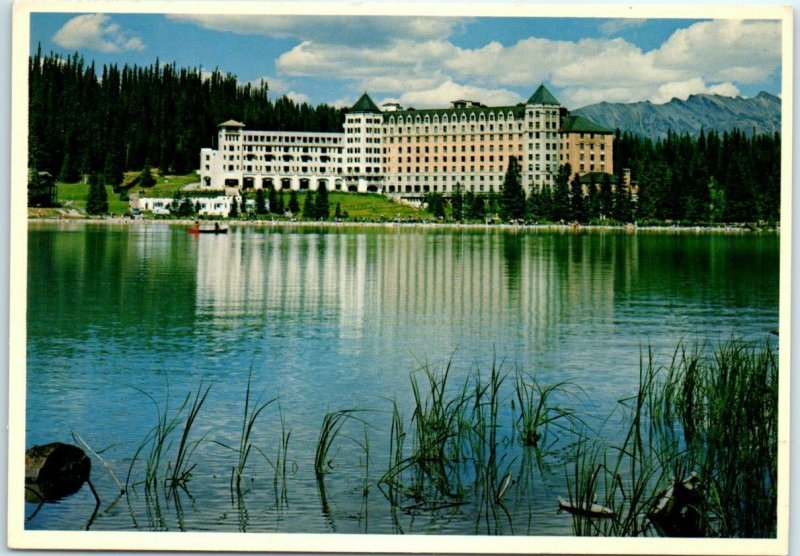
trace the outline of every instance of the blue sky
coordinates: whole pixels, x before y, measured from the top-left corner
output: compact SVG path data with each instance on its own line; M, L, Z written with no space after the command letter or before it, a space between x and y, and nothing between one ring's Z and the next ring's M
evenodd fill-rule
M43 51L67 54L77 51L100 66L107 63L148 65L157 59L183 66L235 73L242 82L266 79L275 95L286 94L298 101L351 105L365 89L378 102L394 101L419 108L445 105L460 97L495 105L525 101L542 81L570 109L601 101L616 102L650 101L660 103L698 93L752 96L763 90L780 95L781 33L779 21L656 19L363 17L341 16L198 16L193 15L40 13L31 15L31 49L41 43Z

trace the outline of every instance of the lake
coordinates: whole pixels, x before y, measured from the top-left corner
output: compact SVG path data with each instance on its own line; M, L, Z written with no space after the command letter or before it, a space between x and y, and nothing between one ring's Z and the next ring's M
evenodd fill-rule
M771 233L571 231L370 227L232 227L228 235L195 237L180 226L156 223L30 223L28 235L28 282L26 447L57 441L73 443L72 430L100 453L123 483L135 457L128 495L120 497L112 478L95 459L91 477L102 502L93 519L94 499L89 489L41 508L25 525L34 529L153 530L289 532L572 535L571 516L557 511L556 496L566 496L565 470L574 446L573 432L550 428L535 463L515 434L512 382L517 369L531 373L543 384L570 381L576 388L557 399L598 429L623 397L636 393L640 359L651 348L657 360L666 363L680 342L717 345L733 336L757 343L776 342L769 332L778 329L779 236ZM449 388L457 391L479 371L485 381L494 363L510 376L500 389L498 443L503 453L498 473L511 476L502 512L490 513L466 473L462 501L449 507L393 506L377 484L388 468L393 401L411 433L413 408L412 375L422 383L421 366L442 373L450 360ZM188 440L200 441L191 455L191 479L172 494L143 487L146 448L136 455L162 411L172 417L188 394L193 396L201 385L211 387ZM257 418L242 492L236 497L230 481L242 427L248 378L252 372L250 405L276 398ZM319 482L314 471L315 448L326 413L356 409L345 421L326 461L327 472ZM27 503L26 516L34 514L38 504ZM179 429L172 440L172 454L180 441ZM613 419L604 431L614 439ZM290 430L286 451L279 447Z

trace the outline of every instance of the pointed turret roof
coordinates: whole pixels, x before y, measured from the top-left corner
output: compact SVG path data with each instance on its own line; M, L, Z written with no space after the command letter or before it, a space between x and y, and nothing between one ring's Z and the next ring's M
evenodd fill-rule
M560 103L546 87L542 83L529 99L527 103L529 105L560 105Z
M366 92L365 92L351 108L350 111L352 113L376 113L380 114L382 112L378 107L372 100Z

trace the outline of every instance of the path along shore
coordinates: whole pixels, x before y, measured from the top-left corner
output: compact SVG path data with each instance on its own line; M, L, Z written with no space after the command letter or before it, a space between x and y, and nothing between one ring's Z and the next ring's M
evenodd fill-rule
M324 228L339 229L350 228L417 229L465 230L554 231L568 232L599 231L620 231L632 233L639 231L673 233L679 232L716 233L780 232L780 226L755 229L746 225L702 226L680 226L676 225L648 226L627 225L623 226L608 225L544 224L473 223L437 222L378 222L255 220L201 221L201 226L208 226L218 222L223 226L264 228L268 227L291 228ZM75 223L134 226L166 225L192 227L196 219L134 219L114 216L93 218L84 217L70 218L28 217L28 223L55 223L68 224Z

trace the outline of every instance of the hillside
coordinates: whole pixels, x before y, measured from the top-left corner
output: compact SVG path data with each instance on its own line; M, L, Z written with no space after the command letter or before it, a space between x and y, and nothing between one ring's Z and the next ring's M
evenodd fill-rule
M653 138L666 137L668 129L680 134L688 133L698 135L701 129L709 130L714 129L721 132L737 128L747 134L780 132L781 122L781 99L766 92L761 92L755 98L729 97L705 94L692 95L685 101L674 99L668 103L657 105L648 101L626 104L605 102L584 107L571 112L585 117L610 129L618 129Z

